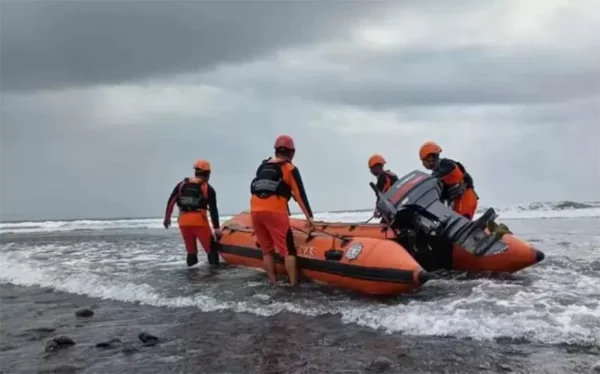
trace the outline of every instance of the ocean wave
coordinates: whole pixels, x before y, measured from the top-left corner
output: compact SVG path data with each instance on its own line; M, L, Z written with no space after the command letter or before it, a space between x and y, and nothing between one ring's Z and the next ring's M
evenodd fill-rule
M552 281L556 275L551 272L540 278L528 288L523 288L518 285L502 284L486 279L472 280L467 285L473 290L464 296L438 297L433 300L412 300L407 303L391 305L332 297L326 300L301 297L293 300L280 300L259 292L250 297L234 300L226 300L220 295L203 292L185 296L164 293L140 278L128 279L112 274L93 274L70 265L71 272L61 270L50 264L33 264L27 255L17 252L12 254L0 253L0 282L29 287L35 286L107 300L113 300L153 306L175 308L194 308L206 312L225 310L241 313L250 313L265 317L285 312L312 317L326 315L338 315L342 322L359 325L389 333L399 333L422 336L449 336L482 340L490 340L507 337L517 340L522 339L537 343L554 344L599 344L599 330L597 323L591 325L588 321L597 321L600 311L598 304L588 305L583 301L562 306L557 296L569 291ZM598 289L596 278L581 276L578 283L578 291L582 300L589 295L594 295ZM445 289L448 295L455 288L452 281L431 281L429 288Z
M138 219L88 220L7 222L0 223L0 234L19 233L44 233L70 231L124 229L162 229L162 218L145 218ZM600 217L600 201L577 202L573 201L559 201L557 202L533 202L529 204L522 204L494 207L501 220L520 219L574 218L579 217ZM350 222L358 222L365 221L370 218L372 210L364 209L356 210L315 213L315 218L319 220ZM482 206L476 211L478 215L483 213L488 207ZM228 220L232 216L223 216L221 222ZM302 214L292 214L293 217L303 218Z

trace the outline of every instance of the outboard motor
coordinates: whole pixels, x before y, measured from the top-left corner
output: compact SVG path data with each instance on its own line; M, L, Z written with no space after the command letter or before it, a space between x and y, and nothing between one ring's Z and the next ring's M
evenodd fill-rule
M500 240L501 237L495 234L487 234L484 230L490 221L494 220L497 216L493 208L489 208L483 215L476 220L472 221L456 213L443 203L440 198L444 187L438 179L418 170L414 170L402 177L384 194L378 191L374 183L369 183L379 198L377 208L383 217L389 222L392 229L399 232L408 225L423 232L429 236L444 236L454 244L459 246L476 256L482 256L488 252L497 253L504 251L508 245Z

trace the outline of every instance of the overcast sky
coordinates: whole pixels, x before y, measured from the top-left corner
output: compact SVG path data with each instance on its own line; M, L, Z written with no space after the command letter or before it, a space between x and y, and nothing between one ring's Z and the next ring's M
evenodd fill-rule
M296 163L302 174L315 211L373 206L367 160L374 151L384 154L392 171L402 174L421 167L417 152L422 142L433 139L443 146L443 156L460 160L473 175L482 206L552 200L600 200L600 2L595 0L401 1L279 1L210 2L142 1L2 1L0 14L1 152L1 220L85 217L162 216L170 189L182 178L191 174L194 160L205 157L213 164L213 179L222 213L248 209L249 185L259 161L271 155L274 138L281 133L293 135L297 146Z

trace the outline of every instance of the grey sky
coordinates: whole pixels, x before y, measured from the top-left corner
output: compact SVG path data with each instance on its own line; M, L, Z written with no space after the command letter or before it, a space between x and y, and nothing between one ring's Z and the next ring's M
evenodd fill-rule
M172 185L190 173L194 159L207 157L215 169L211 181L217 190L221 212L234 212L248 208L248 186L258 162L271 154L274 136L286 132L296 139L298 150L295 162L303 174L314 210L371 207L373 198L366 161L373 152L385 154L390 168L399 174L421 167L416 152L425 140L438 140L447 157L459 159L473 174L482 205L565 199L600 200L600 4L595 1L520 1L418 2L277 2L39 1L2 1L0 14L1 160L0 216L1 220L93 216L160 216Z

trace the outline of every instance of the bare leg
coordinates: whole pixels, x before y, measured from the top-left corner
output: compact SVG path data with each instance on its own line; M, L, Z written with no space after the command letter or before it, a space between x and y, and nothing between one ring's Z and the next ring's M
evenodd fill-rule
M263 260L264 268L271 281L276 284L276 278L275 269L274 258L272 254L263 254Z
M298 282L297 265L296 260L296 256L289 255L285 257L285 265L287 273L289 277L290 284L293 286L297 286Z

